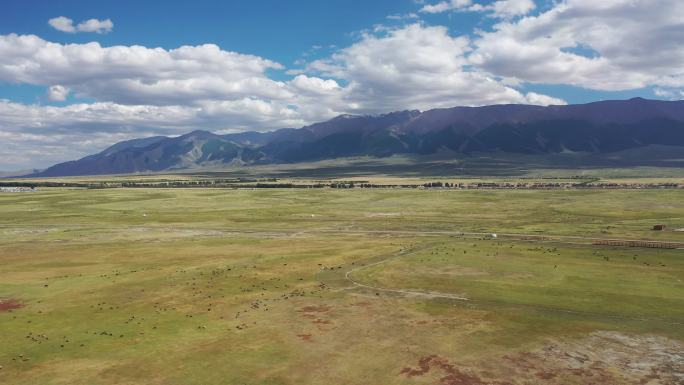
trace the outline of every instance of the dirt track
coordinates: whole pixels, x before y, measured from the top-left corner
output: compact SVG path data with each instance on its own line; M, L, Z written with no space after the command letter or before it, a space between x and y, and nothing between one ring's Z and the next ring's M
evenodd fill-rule
M428 247L422 247L422 248L408 252L402 252L390 256L382 260L365 265L359 266L347 271L345 274L346 279L356 286L377 291L396 293L411 296L429 298L446 298L456 300L468 301L469 299L465 297L450 293L446 293L430 291L422 291L406 289L399 289L385 288L362 283L352 277L353 273L366 268L382 264L392 260L407 256L413 255L427 248Z

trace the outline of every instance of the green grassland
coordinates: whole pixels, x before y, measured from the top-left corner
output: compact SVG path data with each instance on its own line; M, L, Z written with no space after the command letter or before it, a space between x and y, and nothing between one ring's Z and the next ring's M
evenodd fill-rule
M43 189L34 193L0 193L0 301L14 300L24 306L0 314L0 384L430 384L453 385L521 384L677 384L684 375L684 251L594 246L589 238L645 239L684 242L684 231L652 232L652 224L665 222L670 230L684 228L684 190L488 191L388 189L259 189L132 189ZM534 235L558 236L547 241L524 240ZM500 233L498 238L470 233Z

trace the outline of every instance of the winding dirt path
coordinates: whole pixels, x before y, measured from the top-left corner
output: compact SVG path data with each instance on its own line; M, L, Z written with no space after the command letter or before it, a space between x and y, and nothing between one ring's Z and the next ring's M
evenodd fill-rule
M444 298L456 300L468 301L469 299L465 297L450 293L446 293L433 291L425 291L406 289L398 289L381 287L368 284L359 281L352 277L353 273L364 269L382 264L403 257L414 255L433 246L431 245L408 251L404 251L391 255L384 259L371 263L355 267L349 270L345 274L345 278L355 286L371 290L401 294L409 296L429 298L429 299L438 298Z

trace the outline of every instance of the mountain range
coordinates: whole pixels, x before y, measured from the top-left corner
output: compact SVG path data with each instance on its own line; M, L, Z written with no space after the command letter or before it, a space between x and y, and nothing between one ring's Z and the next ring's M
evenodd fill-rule
M396 154L426 155L442 152L464 155L488 153L541 154L575 153L582 154L606 154L658 145L681 147L684 156L684 101L663 101L635 98L628 100L604 101L585 104L544 106L508 104L477 107L456 107L424 111L410 110L378 115L345 115L297 129L287 128L266 132L246 132L222 135L200 130L176 137L158 136L119 142L99 153L76 160L58 164L30 175L39 177L152 172L210 167L222 167L246 165L292 163L344 157L363 156L384 157Z

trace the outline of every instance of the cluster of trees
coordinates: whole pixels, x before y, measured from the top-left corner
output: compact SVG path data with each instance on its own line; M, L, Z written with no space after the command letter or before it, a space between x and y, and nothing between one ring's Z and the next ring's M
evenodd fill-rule
M9 187L26 188L49 187L86 187L92 184L84 183L80 183L58 182L23 182L18 181L14 182L0 182L0 187Z
M424 184L423 183L423 187L428 188L446 188L463 187L462 183L457 185L456 184L447 182L429 182Z
M437 181L420 184L374 184L367 181L344 181L307 183L279 182L277 178L252 179L208 179L186 180L137 180L82 182L36 181L32 182L20 181L0 181L0 187L23 188L52 187L100 189L113 188L199 188L203 187L224 188L327 188L342 189L365 188L427 188L490 189L619 189L667 189L684 188L684 185L672 182L662 183L599 183L586 181L574 183L567 182L517 183L477 182L468 184Z

